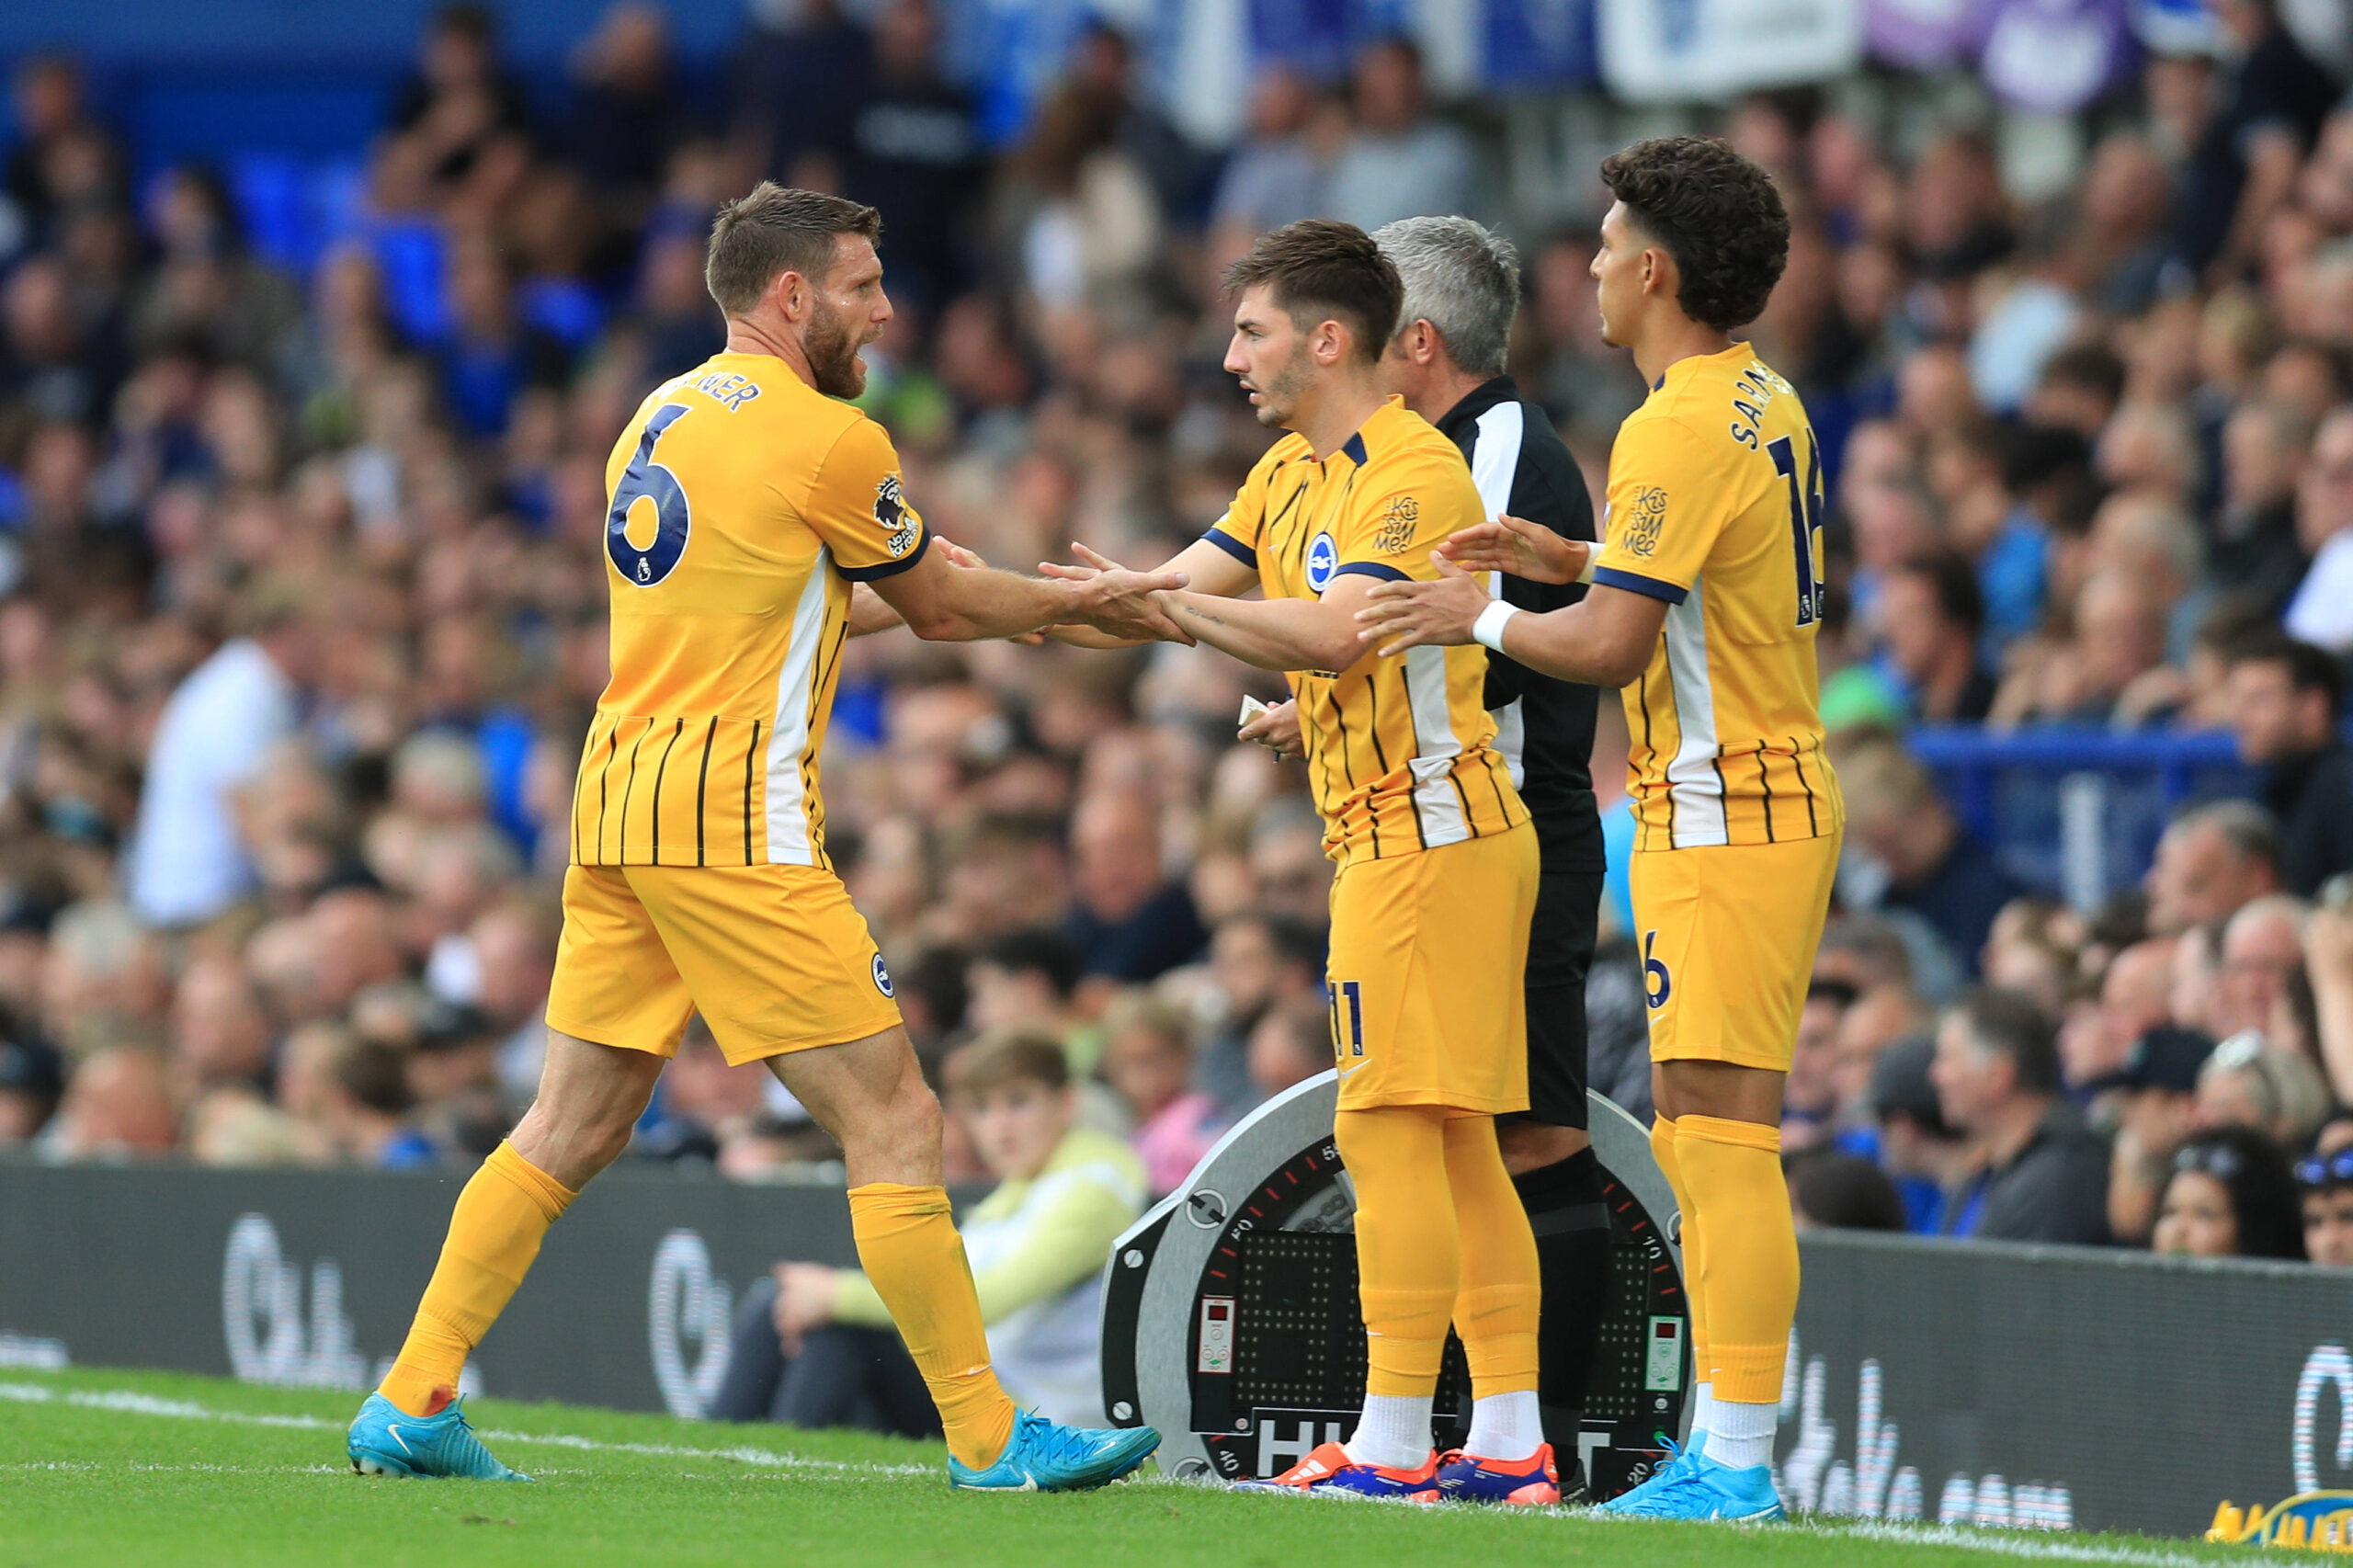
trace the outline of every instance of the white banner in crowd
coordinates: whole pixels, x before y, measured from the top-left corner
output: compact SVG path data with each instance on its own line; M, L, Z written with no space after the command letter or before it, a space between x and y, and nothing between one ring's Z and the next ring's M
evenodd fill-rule
M1608 91L1620 98L1641 102L1718 98L1747 90L1831 78L1857 69L1862 58L1861 0L1598 0L1598 28L1602 75Z

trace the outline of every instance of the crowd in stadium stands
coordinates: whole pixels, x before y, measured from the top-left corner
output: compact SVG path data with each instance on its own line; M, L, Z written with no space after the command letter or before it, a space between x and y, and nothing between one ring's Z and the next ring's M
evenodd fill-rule
M364 202L305 277L260 260L220 178L194 166L132 182L137 150L91 113L70 60L18 69L0 255L0 1142L56 1161L175 1153L210 1164L411 1165L478 1159L532 1093L577 745L605 676L605 461L638 400L722 344L699 264L713 205L765 174L879 203L896 319L874 351L868 402L905 456L907 489L937 531L1003 565L1067 558L1071 540L1149 566L1212 522L1266 440L1223 372L1219 268L1264 227L1322 212L1359 222L1490 205L1480 146L1429 101L1411 47L1373 42L1345 84L1265 75L1236 147L1196 148L1148 101L1119 35L1091 30L1010 147L985 145L972 98L941 74L928 0L887 0L858 22L819 4L791 30L748 30L719 101L687 95L654 9L620 4L576 52L567 115L535 109L479 9L443 12L368 157ZM2150 58L2058 199L2014 200L1986 134L1945 130L1894 160L1876 131L1803 93L1745 102L1721 129L1778 175L1796 222L1790 268L1754 338L1800 388L1835 462L1824 703L1850 811L1849 855L1788 1085L1791 1199L1808 1223L2352 1261L2353 760L2339 734L2353 616L2353 108L2258 0L2226 0L2227 53ZM1168 1190L1239 1114L1328 1062L1321 965L1329 869L1299 767L1233 741L1239 699L1281 688L1209 651L921 644L896 631L851 643L824 775L830 848L889 958L912 1033L956 1101L952 1052L1045 1035L1065 1052L1077 1126L1129 1140L1154 1190ZM2263 790L2183 811L2143 885L2086 911L2033 895L1972 835L1904 740L1918 723L2231 729ZM1612 431L1644 389L1599 335L1588 267L1593 191L1577 223L1521 235L1528 290L1511 359L1600 487ZM751 1181L833 1153L798 1105L691 1029L636 1149ZM1640 980L1614 900L1590 998L1596 1085L1647 1116ZM1627 738L1608 702L1594 776L1614 796ZM960 1179L988 1174L969 1142L950 1141Z

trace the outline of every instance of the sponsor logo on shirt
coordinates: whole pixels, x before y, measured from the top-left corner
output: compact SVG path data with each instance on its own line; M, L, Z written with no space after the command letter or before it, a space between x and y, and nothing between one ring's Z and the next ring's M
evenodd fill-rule
M1638 491L1631 499L1625 523L1622 548L1630 554L1645 558L1654 556L1666 511L1667 496L1663 486L1648 486Z

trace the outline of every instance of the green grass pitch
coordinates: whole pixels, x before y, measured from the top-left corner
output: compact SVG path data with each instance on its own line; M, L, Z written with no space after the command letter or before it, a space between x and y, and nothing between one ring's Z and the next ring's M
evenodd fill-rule
M539 1478L539 1484L390 1481L355 1476L342 1452L356 1394L262 1388L176 1374L79 1369L54 1375L0 1370L0 1568L195 1568L199 1565L498 1565L946 1564L1025 1568L1113 1568L1128 1564L1289 1568L1323 1564L1651 1568L1654 1565L1984 1565L2022 1561L2165 1565L2213 1563L2246 1554L2197 1544L2122 1538L1821 1526L1737 1528L1614 1523L1562 1513L1421 1508L1242 1495L1144 1478L1088 1495L977 1495L949 1491L938 1446L840 1433L728 1427L575 1407L483 1400L469 1408L496 1453Z

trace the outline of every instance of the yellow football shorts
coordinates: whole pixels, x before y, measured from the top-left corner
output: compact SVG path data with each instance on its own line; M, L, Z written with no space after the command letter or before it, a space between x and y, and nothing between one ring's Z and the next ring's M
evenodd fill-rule
M587 1041L671 1056L690 1017L699 1009L731 1064L868 1038L901 1023L886 969L866 924L836 875L821 868L756 864L739 868L573 866L565 875L562 935L546 1015L551 1028Z
M1787 1072L1835 878L1842 838L1834 835L1775 844L1638 851L1630 859L1631 891L1646 994L1651 1060L1702 1060Z
M1422 852L1347 863L1334 881L1328 971L1341 1109L1386 1105L1434 1105L1490 1116L1528 1108L1524 971L1540 869L1534 829L1525 823L1506 832Z

